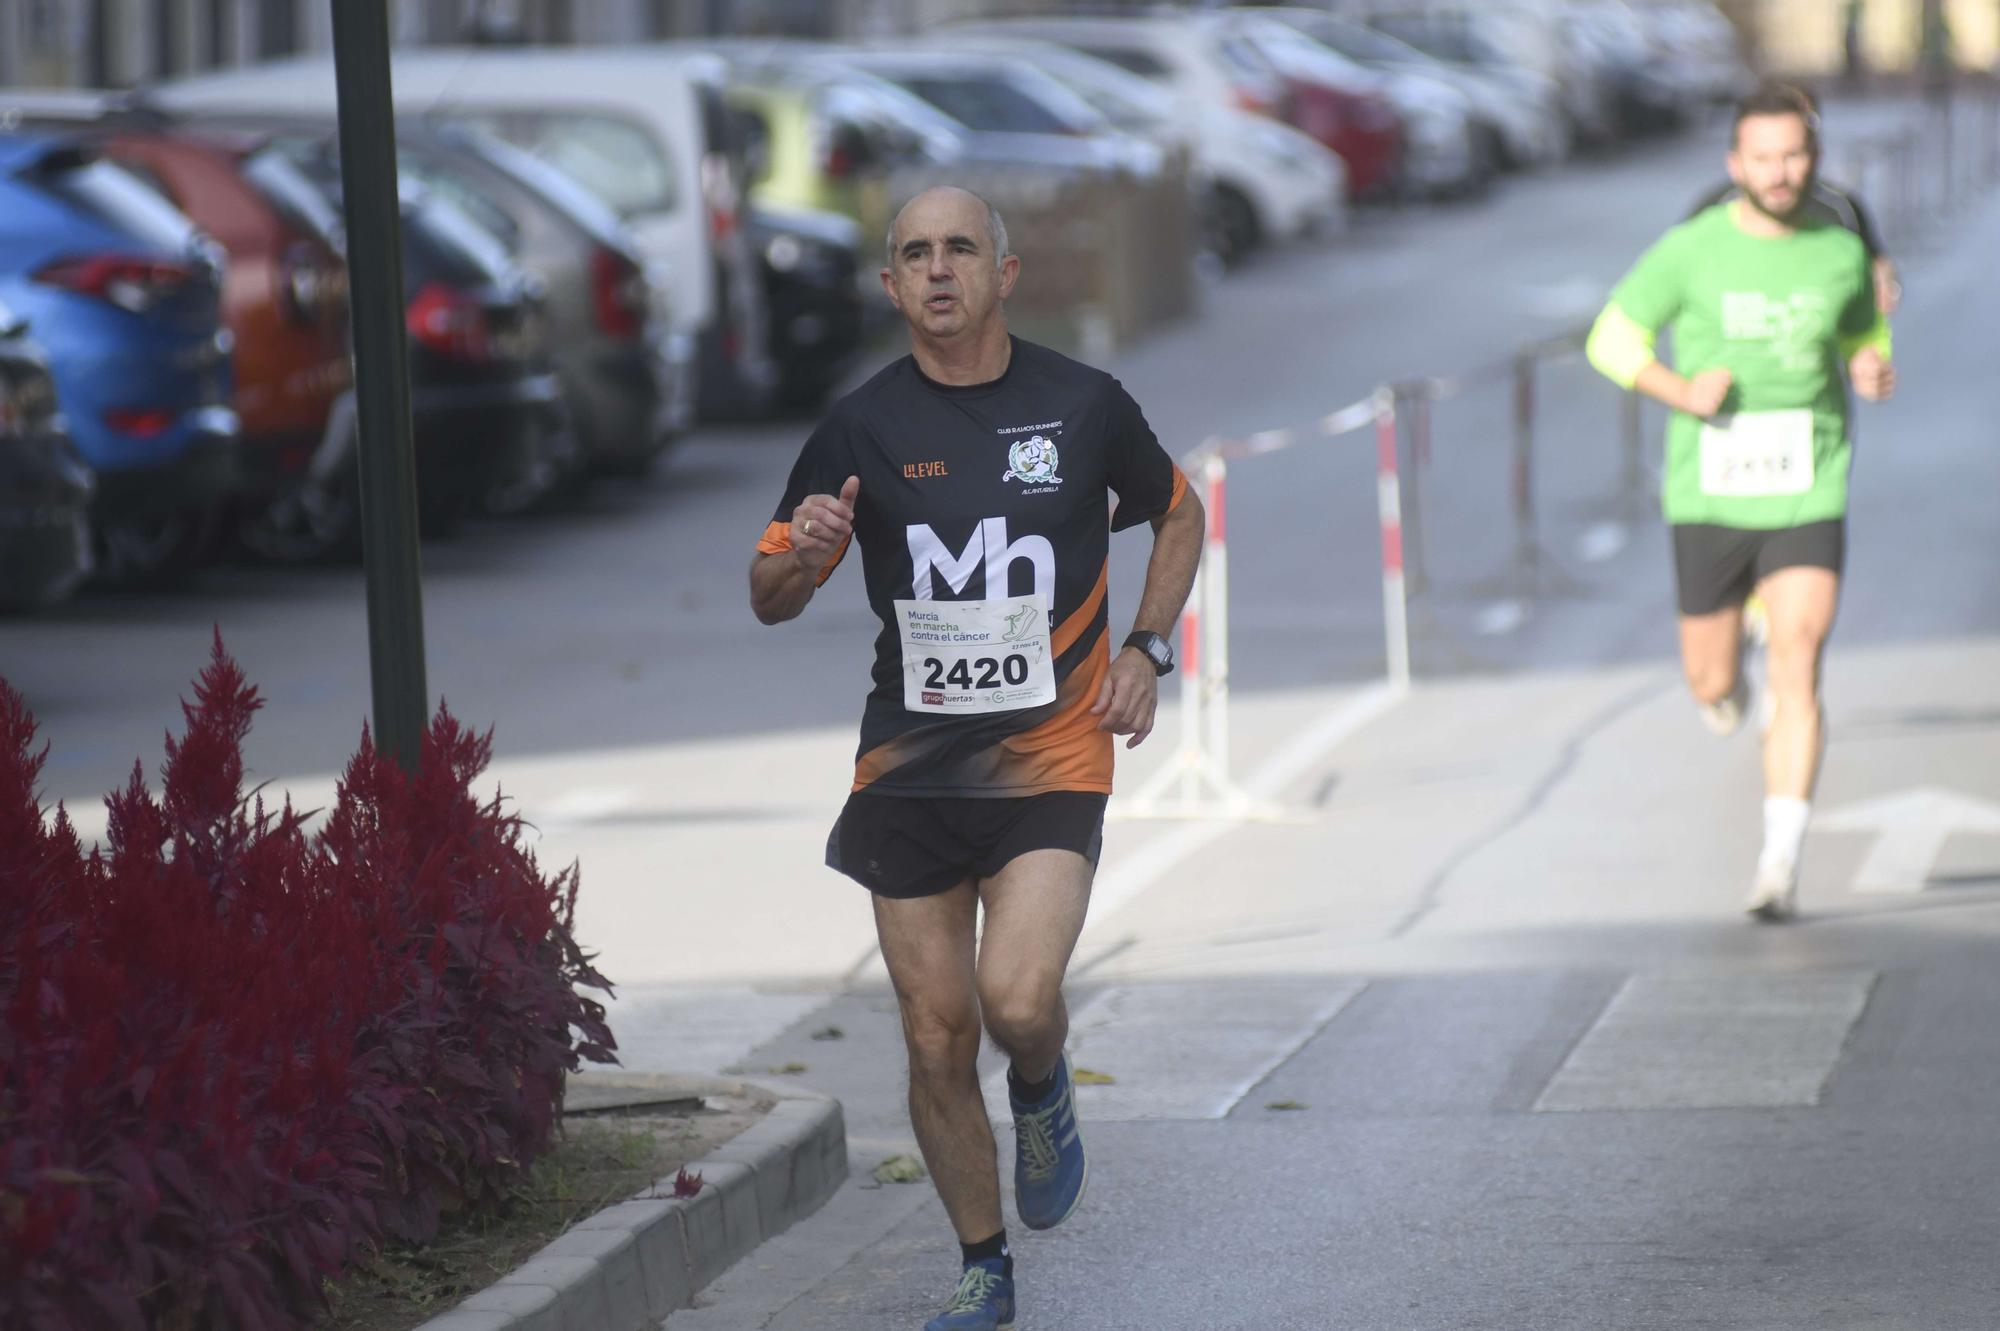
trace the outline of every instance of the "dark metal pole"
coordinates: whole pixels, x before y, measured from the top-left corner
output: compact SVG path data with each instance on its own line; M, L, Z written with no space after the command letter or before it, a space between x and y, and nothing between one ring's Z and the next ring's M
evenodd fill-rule
M1536 353L1530 350L1521 354L1514 364L1512 493L1516 532L1516 573L1524 585L1524 594L1531 595L1538 589L1540 551L1535 504L1533 459L1536 409Z
M375 742L407 770L414 771L429 712L425 667L415 475L410 409L387 12L387 0L332 0L341 164L348 243L359 435L360 517L364 548Z

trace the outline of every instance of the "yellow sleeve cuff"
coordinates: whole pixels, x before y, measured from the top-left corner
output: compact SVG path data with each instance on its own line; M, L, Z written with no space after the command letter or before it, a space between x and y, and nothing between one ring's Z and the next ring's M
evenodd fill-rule
M1863 333L1842 335L1839 340L1839 348L1843 364L1848 361L1859 351L1870 346L1876 347L1886 360L1893 357L1893 336L1887 318L1878 314L1875 324Z
M1657 359L1655 352L1657 333L1634 320L1614 303L1606 306L1595 323L1587 340L1585 350L1589 363L1623 389L1633 389L1640 372Z

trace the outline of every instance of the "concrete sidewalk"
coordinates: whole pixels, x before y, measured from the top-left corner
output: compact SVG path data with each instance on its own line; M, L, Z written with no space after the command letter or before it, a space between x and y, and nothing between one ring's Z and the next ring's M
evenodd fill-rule
M1987 956L2000 929L2000 834L1971 819L1942 833L1920 879L1858 891L1859 870L1905 810L2000 807L2000 637L1837 650L1829 683L1832 743L1819 805L1828 818L1918 790L1951 791L1961 805L1893 805L1878 830L1817 828L1809 839L1800 922L1776 929L1740 915L1758 838L1760 787L1755 737L1710 737L1668 666L1481 680L1427 687L1294 776L1281 796L1311 819L1230 829L1091 924L1072 984L1073 1058L1114 1078L1080 1097L1093 1157L1093 1195L1075 1223L1053 1237L1016 1233L1025 1325L1097 1328L1492 1328L1961 1326L1978 1300L1984 1247L1886 1239L1930 1224L1968 1234L2000 1147L1982 1096L2000 1090L1991 1024L1966 1017L1997 996ZM756 1255L668 1324L694 1331L866 1331L923 1324L954 1265L949 1228L930 1189L870 1187L866 1168L908 1144L893 1001L866 985L815 1012L848 1032L834 1054L794 1028L755 1057L814 1060L809 1080L843 1099L858 1176L819 1217ZM1838 1236L1859 1224L1878 1237L1860 1251Z

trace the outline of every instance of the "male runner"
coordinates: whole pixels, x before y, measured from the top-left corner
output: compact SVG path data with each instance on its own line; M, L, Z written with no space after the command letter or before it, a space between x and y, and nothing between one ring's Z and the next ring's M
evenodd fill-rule
M1671 406L1663 499L1673 534L1684 672L1711 728L1727 734L1739 725L1748 694L1739 665L1743 603L1754 590L1767 607L1770 627L1768 682L1776 707L1764 742L1765 834L1748 908L1757 919L1784 920L1795 910L1797 867L1823 748L1819 667L1838 601L1851 454L1842 366L1860 397L1884 401L1895 387L1887 322L1877 309L1866 250L1853 232L1815 217L1806 207L1819 152L1814 126L1792 89L1763 88L1739 105L1728 168L1743 198L1714 207L1668 232L1618 285L1588 340L1589 359L1608 377ZM1654 354L1656 335L1673 324L1677 366L1670 370Z
M998 213L974 194L950 188L925 191L901 210L890 231L883 289L910 326L911 352L835 405L805 445L751 567L751 606L765 624L793 619L857 541L870 605L882 622L851 795L828 841L827 863L871 890L880 947L899 1002L909 1060L911 1117L922 1152L963 1249L959 1285L927 1331L999 1331L1014 1324L1013 1268L1003 1226L995 1149L976 1066L982 1026L1006 1055L1016 1138L1015 1197L1020 1220L1035 1230L1059 1225L1079 1204L1087 1173L1064 1046L1068 1021L1060 985L1084 920L1112 778L1114 734L1136 747L1153 728L1158 678L1173 666L1167 639L1194 579L1204 533L1201 507L1130 397L1113 377L1008 334L1001 305L1020 273ZM1133 633L1113 655L1106 596L1110 531L1150 522L1154 544Z
M1812 217L1844 227L1861 239L1869 257L1878 307L1885 317L1893 317L1900 304L1902 289L1897 266L1888 252L1870 214L1852 192L1819 177L1815 172L1803 206ZM1717 204L1733 202L1741 197L1741 190L1734 180L1728 180L1706 194L1689 213L1689 220ZM1820 130L1818 102L1809 91L1790 85L1772 85L1773 91L1785 87L1796 97L1817 140Z

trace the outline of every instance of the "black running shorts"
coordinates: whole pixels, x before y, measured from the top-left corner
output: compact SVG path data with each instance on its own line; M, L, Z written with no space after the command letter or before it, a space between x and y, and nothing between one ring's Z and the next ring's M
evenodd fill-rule
M1675 525L1672 529L1680 613L1687 616L1705 615L1743 604L1764 576L1789 567L1816 567L1842 573L1845 553L1845 521L1837 519L1781 529L1749 530L1702 524Z
M853 792L827 840L826 864L883 897L914 898L942 893L969 879L993 877L1015 857L1038 849L1062 849L1082 854L1094 867L1100 857L1107 796L1100 793L1063 791L1018 798L931 798L895 796L864 791Z

